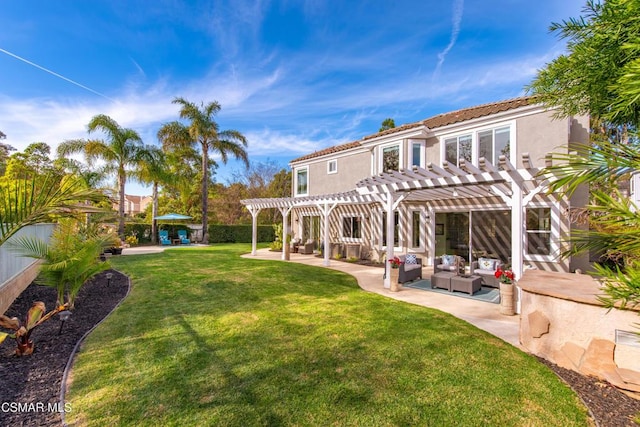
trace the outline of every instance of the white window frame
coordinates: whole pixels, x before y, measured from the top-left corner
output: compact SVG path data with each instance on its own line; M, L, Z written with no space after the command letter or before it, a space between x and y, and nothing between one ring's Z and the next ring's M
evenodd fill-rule
M337 159L327 160L327 174L336 174L338 171ZM332 168L332 164L333 166L333 171Z
M383 168L383 164L384 150L388 148L394 147L398 148L399 155L398 164L398 170L402 169L404 164L403 145L401 141L397 141L389 144L380 145L378 151L379 155L378 156L378 169L379 173L384 172Z
M558 203L552 204L529 204L525 206L523 231L523 261L542 262L556 262L560 254L560 209ZM550 209L550 219L551 223L550 232L550 255L529 254L527 251L528 245L528 232L526 226L526 219L527 209Z
M425 230L426 232L426 223L425 219L426 215L425 212L419 209L410 209L410 219L409 217L410 225L410 233L409 237L410 241L408 247L408 249L414 252L420 252L424 251L426 239L425 233L422 231ZM416 213L419 215L418 233L419 241L419 246L413 246L414 242L413 240L415 229L414 230L413 218Z
M393 214L398 213L398 246L394 246L394 251L401 251L403 247L403 237L404 225L402 213L401 209L394 209ZM379 220L378 224L383 226L380 229L380 233L379 239L380 243L379 246L380 250L384 250L387 248L386 241L383 237L386 229L386 223L384 220L384 216L386 211L381 209L379 212Z
M301 196L308 196L309 194L309 187L310 183L309 174L309 166L305 166L297 168L296 168L294 172L294 194L296 197ZM298 183L298 179L299 173L305 171L307 177L306 190L305 194L298 191L299 188Z
M425 141L417 140L409 140L408 149L408 159L407 168L410 169L414 166L414 161L413 150L415 145L419 145L420 147L419 161L417 166L421 168L425 168L425 157L426 145Z
M509 136L510 142L509 146L510 158L513 161L515 153L517 153L516 128L516 121L510 119L509 121L493 123L492 124L480 127L472 128L467 127L456 132L446 134L439 137L440 145L440 154L441 164L444 164L446 160L446 146L445 142L447 139L456 138L456 143L459 144L460 137L471 135L472 155L472 163L477 166L479 159L479 133L490 130L492 130L494 138L493 143L495 148L495 130L506 128L509 128ZM488 159L489 162L493 163L493 159ZM456 166L458 162L458 159L456 159Z
M347 243L354 242L362 242L364 233L363 229L364 225L364 217L362 214L354 213L345 213L340 215L340 235L342 240ZM349 237L344 235L344 220L348 218L360 218L360 238Z

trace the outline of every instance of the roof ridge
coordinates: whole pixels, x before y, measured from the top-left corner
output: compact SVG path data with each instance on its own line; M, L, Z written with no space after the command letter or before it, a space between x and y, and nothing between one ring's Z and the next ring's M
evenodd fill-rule
M405 124L379 132L365 136L358 140L330 147L302 156L291 161L290 163L296 162L335 153L357 147L362 145L362 142L379 137L392 134L417 127L422 126L432 129L449 125L472 119L478 118L528 105L533 104L538 97L537 95L525 95L500 101L481 104L435 115L419 121Z

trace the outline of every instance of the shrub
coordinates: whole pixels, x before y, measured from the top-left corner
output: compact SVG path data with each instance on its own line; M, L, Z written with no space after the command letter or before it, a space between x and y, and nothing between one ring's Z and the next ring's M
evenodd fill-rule
M209 243L252 243L252 225L209 225ZM258 226L257 233L257 242L269 242L274 240L274 232L271 226Z

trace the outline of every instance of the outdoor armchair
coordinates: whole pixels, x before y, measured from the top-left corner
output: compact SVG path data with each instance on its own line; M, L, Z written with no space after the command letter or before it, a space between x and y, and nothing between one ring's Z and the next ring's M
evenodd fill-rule
M187 236L187 231L185 230L178 230L178 238L180 239L180 243L183 244L191 244L190 240Z
M412 254L398 256L402 263L400 265L399 270L398 283L404 283L410 281L416 280L422 278L422 259Z
M169 237L168 232L167 230L160 230L159 233L159 238L161 245L171 245L171 241Z

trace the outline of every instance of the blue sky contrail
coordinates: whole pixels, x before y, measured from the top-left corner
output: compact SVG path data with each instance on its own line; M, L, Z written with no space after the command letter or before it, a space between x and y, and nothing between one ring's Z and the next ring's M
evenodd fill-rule
M12 53L4 49L0 48L0 52L4 53L12 57L28 64L39 69L57 77L79 87L115 103L115 101L107 96L88 87L81 84L61 75L48 69L43 67L28 60Z
M457 40L460 30L464 6L464 0L455 0L453 7L452 27L453 26L450 38L450 41L443 51L438 54L438 62L434 71L433 75L434 77L439 73L440 69L444 62L446 56L449 52L454 46Z

